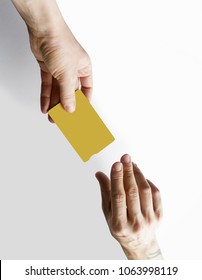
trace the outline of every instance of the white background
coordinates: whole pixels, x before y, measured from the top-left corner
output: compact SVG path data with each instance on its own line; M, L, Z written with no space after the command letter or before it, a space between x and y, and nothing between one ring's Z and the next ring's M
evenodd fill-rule
M161 190L164 208L164 218L158 232L158 237L165 259L201 259L202 244L201 239L202 234L201 217L202 207L201 174L202 138L201 134L202 50L202 5L199 0L181 1L177 0L163 1L108 0L97 1L90 0L58 1L64 17L77 39L90 55L93 64L94 82L94 94L92 104L115 136L116 141L102 152L94 157L87 163L83 163L57 128L48 122L45 115L40 114L39 103L40 79L37 65L30 51L27 31L23 22L9 0L0 0L0 117L1 123L0 144L0 217L1 221L0 240L0 259L121 259L126 258L117 242L111 237L101 211L99 187L93 174L98 170L109 172L111 164L119 159L123 153L129 153L145 174Z

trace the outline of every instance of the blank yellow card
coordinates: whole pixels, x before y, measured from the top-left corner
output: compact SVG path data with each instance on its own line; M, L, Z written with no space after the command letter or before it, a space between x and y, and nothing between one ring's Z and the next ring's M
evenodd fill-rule
M90 159L91 156L99 152L112 142L115 140L113 136L108 129L99 116L90 103L81 91L77 89L76 93L76 109L73 113L69 113L65 111L60 103L56 105L56 106L49 110L49 114L56 124L73 147L79 155L84 162Z

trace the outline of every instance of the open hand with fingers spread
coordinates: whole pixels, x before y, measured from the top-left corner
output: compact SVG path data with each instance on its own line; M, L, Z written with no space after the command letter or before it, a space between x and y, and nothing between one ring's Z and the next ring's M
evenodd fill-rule
M111 171L110 180L103 172L97 172L96 175L100 185L102 198L102 208L110 230L112 235L121 245L128 259L163 259L155 234L157 227L162 216L162 207L160 193L153 183L146 179L138 167L131 160L129 155L123 155L121 161L113 164Z

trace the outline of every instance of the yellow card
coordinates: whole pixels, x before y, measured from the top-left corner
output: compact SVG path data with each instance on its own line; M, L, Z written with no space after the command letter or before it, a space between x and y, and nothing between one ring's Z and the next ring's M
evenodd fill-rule
M84 162L90 159L91 156L99 152L112 142L115 140L113 136L108 129L99 116L90 103L81 91L77 90L75 94L76 96L76 110L72 113L66 112L60 103L51 109L50 109L48 113L53 120L76 151Z

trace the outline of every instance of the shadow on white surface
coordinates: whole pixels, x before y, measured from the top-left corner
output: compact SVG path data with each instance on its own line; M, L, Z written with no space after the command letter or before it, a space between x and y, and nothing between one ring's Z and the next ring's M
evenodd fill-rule
M1 0L0 15L0 34L1 38L0 45L0 81L1 86L5 89L5 92L1 92L0 94L10 94L14 100L23 104L27 106L32 107L38 103L40 86L39 81L39 75L38 66L31 52L29 45L29 39L28 32L26 26L13 5L11 1Z

